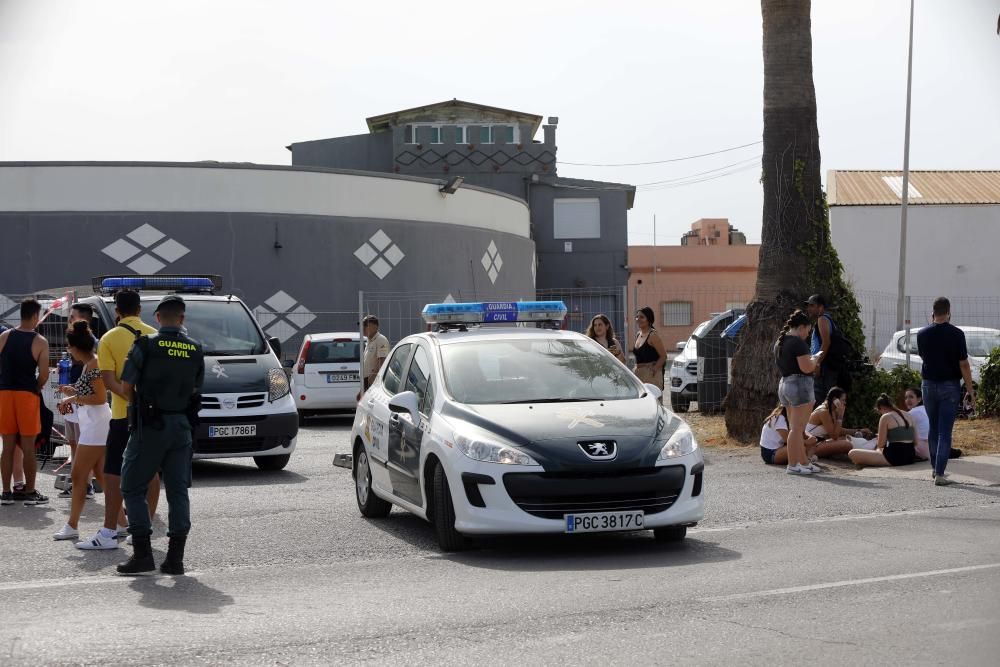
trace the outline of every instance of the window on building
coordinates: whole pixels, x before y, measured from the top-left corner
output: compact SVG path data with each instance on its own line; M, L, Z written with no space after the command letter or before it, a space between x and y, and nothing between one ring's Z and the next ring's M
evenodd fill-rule
M413 125L406 125L404 128L404 143L409 144L416 144L415 135L415 129Z
M665 302L662 304L663 318L663 326L689 326L692 322L692 306L691 302Z
M480 144L491 144L495 143L498 137L503 137L508 144L512 144L516 143L517 133L515 126L509 125L482 125L480 128Z
M553 233L555 239L578 239L601 238L600 213L600 200L596 198L556 198L554 202L554 218Z
M493 138L493 126L480 126L480 144L490 144L494 143Z
M441 130L440 126L430 126L430 144L441 144Z
M455 126L455 142L459 144L466 143L465 134L466 134L465 130L467 129L463 126Z
M499 134L505 138L506 143L511 144L515 144L515 134L513 126L506 125L498 127Z

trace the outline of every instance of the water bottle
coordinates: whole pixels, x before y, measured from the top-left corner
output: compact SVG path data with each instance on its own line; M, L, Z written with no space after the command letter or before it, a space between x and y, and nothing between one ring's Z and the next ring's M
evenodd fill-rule
M62 357L58 363L59 379L59 385L67 385L71 384L70 376L71 374L72 362L68 352L63 352Z

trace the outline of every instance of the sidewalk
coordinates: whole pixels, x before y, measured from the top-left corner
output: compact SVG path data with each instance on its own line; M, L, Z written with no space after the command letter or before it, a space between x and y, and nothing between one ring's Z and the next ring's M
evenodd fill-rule
M979 486L1000 486L1000 455L982 455L950 460L947 467L948 478L957 483ZM928 461L920 461L912 465L895 467L872 467L850 473L855 476L873 478L898 478L931 480L931 468Z

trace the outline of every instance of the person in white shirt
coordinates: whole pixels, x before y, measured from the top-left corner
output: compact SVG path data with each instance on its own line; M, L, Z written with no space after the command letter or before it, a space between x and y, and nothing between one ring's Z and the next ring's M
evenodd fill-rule
M916 428L916 443L915 448L916 456L922 460L930 459L928 440L930 423L922 399L922 392L920 388L907 388L904 401L909 415L913 420ZM953 459L961 457L962 453L960 449L951 448L948 458Z
M767 418L762 427L760 439L760 449L761 457L765 464L784 465L788 464L787 441L789 428L787 410L784 406L778 406ZM813 449L818 442L814 436L804 436L807 456L811 456Z
M364 392L369 388L389 354L390 346L387 338L379 332L379 319L374 315L368 315L362 321L364 335L366 339L362 362L362 375L363 387L357 397L359 401Z

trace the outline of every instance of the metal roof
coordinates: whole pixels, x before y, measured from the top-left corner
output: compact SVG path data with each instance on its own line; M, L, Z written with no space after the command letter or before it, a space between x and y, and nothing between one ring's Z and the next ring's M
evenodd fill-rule
M542 121L542 116L518 111L464 101L455 99L387 113L369 117L366 121L370 132L382 130L386 128L400 116L429 111L442 112L459 108L516 117L532 124L532 137L536 133Z
M984 171L910 171L908 205L1000 204L1000 171ZM900 205L902 190L902 171L829 170L827 180L828 202L832 206L883 205Z

